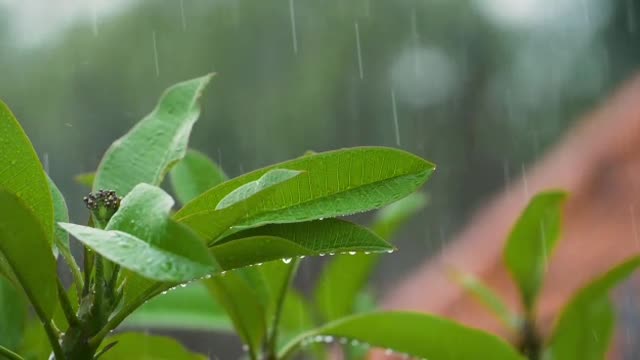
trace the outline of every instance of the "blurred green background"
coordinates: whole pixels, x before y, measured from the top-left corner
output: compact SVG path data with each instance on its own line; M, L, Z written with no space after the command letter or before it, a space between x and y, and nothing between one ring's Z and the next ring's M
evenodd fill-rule
M72 181L75 174L94 170L107 146L151 110L162 91L171 84L211 72L218 73L203 98L203 113L192 136L192 146L217 160L231 176L303 154L307 150L319 151L357 145L382 145L402 148L438 163L439 169L427 187L432 203L399 237L399 252L385 257L376 280L383 289L430 255L438 251L478 205L518 175L568 128L571 122L631 76L640 59L640 4L632 0L605 1L591 0L323 0L176 0L172 1L96 0L0 0L0 97L9 104L31 138L43 162L68 199L72 217L78 223L87 217L81 200L86 190ZM239 343L209 342L211 335L189 336L193 347L214 354L224 354L220 347L239 349ZM302 281L313 281L316 267L312 264L301 269Z

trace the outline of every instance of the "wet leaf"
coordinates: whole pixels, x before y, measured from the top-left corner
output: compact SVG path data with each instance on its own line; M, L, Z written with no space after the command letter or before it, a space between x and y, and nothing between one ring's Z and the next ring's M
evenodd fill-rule
M109 222L105 230L61 222L60 226L99 254L125 268L150 279L162 281L183 282L202 277L217 271L218 267L214 260L209 254L202 240L194 233L186 227L176 223L168 217L174 200L161 189L147 184L140 184L134 188L128 196L123 199L120 208Z
M189 149L182 160L173 168L169 174L170 181L175 194L178 200L184 205L205 191L227 180L227 176L222 169L205 155L193 149Z
M434 165L404 151L388 148L362 147L321 153L298 158L249 173L221 184L206 192L189 203L174 216L178 221L185 223L211 242L223 235L232 227L252 227L270 223L284 223L299 222L341 216L375 209L404 197L413 192L425 182L434 169ZM257 180L272 169L285 169L303 171L300 175L259 192L245 200L221 209L215 209L218 203L234 190L246 184Z
M577 359L586 360L598 360L605 359L613 333L615 318L615 312L609 294L612 289L630 276L640 265L640 257L635 257L615 267L577 292L569 302L560 314L544 357L547 360Z
M121 196L128 194L135 186L141 183L147 183L153 185L160 185L165 175L186 153L188 140L192 127L199 116L200 110L198 99L213 75L206 76L179 83L167 89L160 99L155 109L121 138L115 141L107 151L102 160L97 171L93 189L105 189L114 190Z
M504 251L504 260L506 265L519 287L524 304L528 308L532 307L543 280L549 258L560 235L561 225L561 214L562 206L566 197L566 193L559 191L548 191L540 193L533 197L527 207L518 219L509 236Z
M123 333L105 339L102 348L116 342L118 343L99 357L100 360L144 359L153 360L172 359L179 360L185 359L194 360L207 360L206 356L188 351L186 348L173 339L168 337L151 335L136 333Z
M295 352L305 340L312 340L320 335L324 340L328 336L335 340L344 338L352 342L364 343L370 346L391 350L411 356L433 360L476 360L480 357L490 355L491 360L525 360L511 346L499 338L475 329L469 328L448 320L424 314L405 312L381 312L377 313L361 314L337 320L319 328L308 332L289 343L281 352L281 357Z

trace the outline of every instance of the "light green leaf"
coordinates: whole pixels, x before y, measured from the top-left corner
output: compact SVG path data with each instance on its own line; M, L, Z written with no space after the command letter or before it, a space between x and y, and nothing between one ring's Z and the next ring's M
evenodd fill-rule
M283 169L275 169L269 171L257 180L245 184L237 188L220 200L215 209L220 210L243 201L264 190L284 182L293 178L302 173L298 171Z
M107 189L114 190L121 196L128 194L138 183L145 183L159 185L170 168L185 155L189 136L193 125L199 116L200 110L198 99L213 75L206 76L179 83L169 88L161 97L155 109L120 139L116 140L106 152L97 171L93 189Z
M452 274L452 279L455 281L468 291L479 301L495 314L500 321L509 329L516 332L520 327L522 323L522 319L507 306L494 291L473 275L456 272Z
M43 239L51 245L53 242L54 222L53 218L54 214L52 200L47 179L40 162L32 145L7 105L0 100L0 189L12 194L19 198L22 202L31 212L37 221L41 223L44 237Z
M326 340L327 336L334 340L345 339L354 342L364 343L371 346L430 360L475 360L488 357L494 360L525 360L511 346L499 338L475 329L469 328L448 320L424 314L405 312L380 312L352 316L335 321L299 336L281 351L281 359L297 350L303 341L309 341L316 338Z
M402 198L413 192L426 181L434 169L434 165L403 151L389 148L363 147L333 151L306 156L261 169L220 184L189 203L175 215L175 218L191 227L210 242L215 240L234 226L250 227L270 223L290 223L342 216L375 209ZM215 206L232 191L263 176L267 172L274 169L285 169L303 171L300 175L257 193L245 200L223 209L216 210Z
M185 287L178 287L162 295L158 296L147 303L130 315L123 325L135 327L167 329L205 330L228 331L232 329L232 324L221 306L215 302L212 296L200 282L195 282Z
M209 254L202 240L194 232L168 218L174 200L161 189L147 184L140 184L133 189L130 194L123 199L120 208L109 222L105 230L64 223L59 224L79 240L100 254L123 267L150 279L164 281L183 282L206 276L217 271L218 267L214 260Z
M26 324L27 316L27 305L23 296L8 280L0 277L0 345L13 351L16 351L21 342Z
M82 185L86 186L87 188L92 189L96 174L95 172L89 172L85 173L79 174L74 177L74 181L79 184Z
M303 256L315 256L329 254L353 252L376 252L391 251L395 248L364 227L340 219L327 219L327 220L288 224L271 224L238 232L221 240L210 248L223 269L227 270L274 260L287 259Z
M133 359L156 360L204 360L208 359L205 355L190 352L183 346L173 339L168 337L151 335L136 333L125 333L107 338L103 343L102 348L117 341L117 344L98 358L101 360L114 360Z
M561 225L561 214L562 206L566 197L566 193L559 191L549 191L540 193L533 197L527 207L518 219L509 236L504 251L504 260L506 265L519 287L524 305L528 308L532 307L540 287L541 287L549 258L560 235Z
M248 346L250 351L256 358L259 353L263 342L267 333L266 311L257 294L255 289L242 275L240 271L232 271L221 277L215 277L203 281L218 303L223 307L233 323L237 333Z
M56 271L56 265L51 248L51 244L47 242L47 235L40 220L34 215L26 204L12 193L0 189L0 214L11 214L11 216L0 216L0 254L16 279L20 284L40 317L46 319L50 319L57 304Z
M189 149L183 159L173 168L169 174L170 181L175 194L178 200L184 205L205 191L227 180L227 176L222 169L205 155L195 150Z
M612 289L630 276L640 265L640 257L635 257L615 267L577 292L562 311L556 324L544 358L548 360L578 359L585 360L600 360L605 358L613 332L615 312L611 303L609 293Z
M324 266L314 292L315 306L324 321L328 321L349 315L354 312L354 304L360 292L364 289L377 262L380 255L366 255L359 254L352 256L337 256ZM376 219L372 228L378 235L385 239L390 239L401 226L426 205L426 196L421 193L413 193L406 197L381 209L376 215ZM344 269L350 269L346 273Z

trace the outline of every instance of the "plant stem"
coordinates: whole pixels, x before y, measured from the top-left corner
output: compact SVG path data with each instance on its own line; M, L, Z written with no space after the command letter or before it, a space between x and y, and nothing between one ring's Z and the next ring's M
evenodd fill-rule
M54 328L50 320L45 320L41 316L42 323L51 346L54 355L56 360L65 360L66 358L64 354L60 345L59 338L57 332Z
M73 310L73 308L67 295L63 285L62 284L60 278L57 278L58 296L60 301L61 307L69 325L72 326L78 324L79 320Z
M25 359L16 353L0 345L0 355L10 360L23 360Z
M287 268L286 278L278 294L277 302L276 306L274 319L272 325L267 346L267 360L277 360L277 339L279 323L281 318L286 296L296 274L300 261L298 258L294 258Z

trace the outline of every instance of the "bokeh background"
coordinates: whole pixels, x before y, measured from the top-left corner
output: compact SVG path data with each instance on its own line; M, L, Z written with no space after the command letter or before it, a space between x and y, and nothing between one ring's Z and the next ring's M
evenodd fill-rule
M602 1L598 0L203 0L0 0L0 97L11 107L33 142L48 171L68 199L72 217L78 223L87 217L81 200L86 190L72 180L75 174L94 170L107 146L151 110L162 91L171 84L211 72L218 73L203 98L203 113L191 137L192 146L217 160L231 176L303 154L307 150L320 151L350 146L381 145L402 148L438 163L438 171L427 187L431 203L398 237L399 252L384 258L374 281L380 292L437 251L483 201L515 178L575 121L632 74L640 61L640 3L633 0ZM184 337L191 347L224 358L240 351L240 342L209 334L188 334ZM311 261L301 267L301 286L313 282L318 265Z

